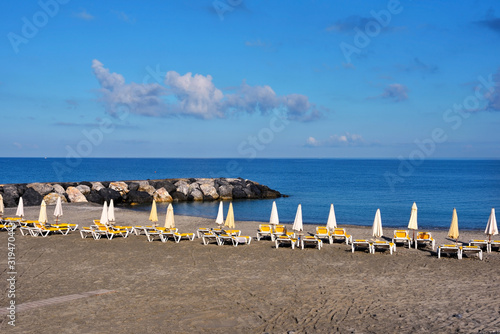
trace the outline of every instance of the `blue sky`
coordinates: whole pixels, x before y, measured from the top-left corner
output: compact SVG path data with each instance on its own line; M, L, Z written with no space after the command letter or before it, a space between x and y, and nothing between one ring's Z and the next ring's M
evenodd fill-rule
M1 49L0 86L0 110L2 117L0 157L219 157L252 158L286 157L423 159L428 158L500 158L500 3L496 1L300 1L256 1L234 0L197 1L100 1L43 0L22 2L4 1L0 6Z

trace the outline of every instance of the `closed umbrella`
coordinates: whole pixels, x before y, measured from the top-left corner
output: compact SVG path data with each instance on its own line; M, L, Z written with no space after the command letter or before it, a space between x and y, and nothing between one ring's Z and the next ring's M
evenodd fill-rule
M224 224L223 209L223 202L221 201L219 205L218 212L215 223L217 224L220 226L220 225Z
M108 210L108 220L110 223L114 223L115 221L114 203L113 198L112 200L111 198L110 203Z
M414 202L412 206L410 218L408 226L408 229L413 230L413 240L415 240L415 230L418 230L417 213L417 206L415 202Z
M273 201L271 214L269 224L270 224L275 226L279 224L279 220L277 208L276 203L277 202Z
M54 213L55 218L56 216L56 224L58 223L61 216L63 216L62 204L61 197L58 196L58 197L55 208Z
M448 237L455 239L456 243L458 240L459 235L458 222L458 218L457 213L455 208L454 207L453 212L452 219L450 227L448 234Z
M108 208L107 203L105 200L103 207L100 219L100 224L108 225Z
M16 216L22 217L21 218L22 221L24 214L24 209L22 197L20 197L19 199L18 208L17 206Z
M152 205L152 206L149 218L150 221L153 222L153 225L156 226L156 222L158 221L157 209L156 205L156 201L154 199Z
M172 204L170 203L168 206L167 211L165 223L164 227L167 228L175 228L175 225L174 212Z
M297 210L293 226L292 227L293 230L299 232L299 231L303 231L303 224L302 213L301 204L299 204Z
M48 221L47 217L46 202L43 200L42 199L41 206L38 221L43 224L47 223Z
M326 226L329 231L333 231L337 226L336 218L333 204L331 204L330 209L330 210Z
M233 208L232 201L229 206L229 207L226 219L224 226L228 227L229 229L233 229L235 228L235 224Z
M4 204L2 195L0 195L0 218L4 217L3 216L4 210Z
M489 241L491 241L491 236L493 235L497 235L498 233L498 228L495 214L495 210L496 209L492 208L490 216L486 227L485 234L487 234L489 237Z
M383 236L382 223L381 218L380 209L377 209L373 224L372 230L372 234L375 238L379 238Z

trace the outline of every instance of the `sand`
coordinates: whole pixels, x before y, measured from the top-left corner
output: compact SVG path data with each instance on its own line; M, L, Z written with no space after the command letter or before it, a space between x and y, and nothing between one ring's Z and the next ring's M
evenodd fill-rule
M431 249L411 249L398 247L396 254L354 252L343 243L326 244L322 250L308 249L275 248L271 241L253 241L249 246L203 245L201 240L162 243L158 241L148 242L144 235L108 240L81 239L79 233L34 238L16 233L16 305L105 289L112 292L17 311L15 327L10 326L6 317L2 316L0 331L16 333L182 333L356 333L486 333L500 330L500 252L485 253L483 262L475 258L438 258ZM64 220L86 226L100 217L100 206L90 204L80 205L65 205ZM8 306L6 278L7 248L7 232L0 232L0 257L2 289L0 307ZM193 217L175 216L179 232L193 232L199 227L214 226L213 220ZM145 225L150 214L117 208L116 216L118 223ZM255 236L259 222L235 222L245 235ZM348 226L346 230L356 238L370 238L370 228ZM465 243L471 238L484 238L482 231L461 231L460 241ZM438 244L447 243L446 231L431 231ZM38 207L26 208L26 219L38 218ZM8 208L5 216L14 214L16 209ZM392 229L384 228L385 235L392 235ZM315 226L305 226L307 232L312 232ZM52 213L54 207L48 207L48 214Z

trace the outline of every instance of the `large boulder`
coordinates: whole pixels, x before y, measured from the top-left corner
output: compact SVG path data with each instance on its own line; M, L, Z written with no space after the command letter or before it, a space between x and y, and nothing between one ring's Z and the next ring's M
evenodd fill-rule
M114 190L120 193L120 195L123 195L129 192L128 187L128 186L125 182L121 182L121 181L119 182L112 182L109 184L109 188Z
M76 189L77 189L85 196L89 194L91 190L91 188L90 187L86 185L81 184L76 187Z
M88 193L86 197L89 203L90 202L99 204L103 204L104 203L104 199L103 198L99 193L99 192L95 190L91 190L89 194ZM103 189L105 188L100 188Z
M215 200L219 198L219 195L216 188L214 186L213 182L211 183L204 183L200 185L200 188L203 194L204 198L204 200Z
M53 190L54 192L59 194L63 194L65 193L65 189L59 184L54 184L53 186Z
M172 196L169 193L166 189L162 187L156 190L153 195L154 200L159 203L168 202L172 202L173 200Z
M28 187L24 193L22 197L23 199L23 204L26 206L36 206L40 205L43 199L42 195L35 190L34 188L30 187Z
M122 198L119 192L110 188L102 188L102 189L98 191L99 195L104 199L102 200L109 202L112 198L114 202L115 203L120 203L122 200Z
M158 180L160 181L155 181L154 184L150 184L153 186L157 189L163 188L169 193L176 191L176 186L171 182L167 180Z
M238 185L234 187L232 193L233 199L246 199L247 197L247 193L242 189L245 189Z
M187 195L184 194L184 193L176 191L174 191L171 195L174 201L180 201L178 202L187 201Z
M27 185L28 188L32 188L33 189L41 195L42 197L53 191L54 189L51 185L44 183L31 183Z
M73 203L77 203L88 202L85 196L82 194L78 188L70 186L66 189L66 193L68 196L70 202Z
M91 189L96 191L100 191L101 189L105 188L103 184L100 182L92 182L92 187Z
M60 198L62 202L67 203L67 200L65 196L61 194L54 192L47 194L43 199L46 203L48 205L54 205L57 203L57 199Z
M14 207L17 205L20 194L19 194L17 186L8 184L10 185L6 185L3 187L3 191L4 203L5 207Z
M139 183L137 182L130 182L129 184L128 182L128 187L129 191L137 191L139 187Z
M233 186L229 184L224 184L220 186L219 187L219 195L221 199L226 200L231 200L233 197Z
M149 195L149 193L142 191L137 191L133 190L128 192L127 197L127 202L133 204L138 204L151 203L153 199L151 195Z
M186 183L188 182L183 181L179 181L175 183L176 188L176 192L178 192L182 193L186 196L188 196L189 190L189 184Z
M154 196L153 195L156 190L154 187L148 184L144 185L140 184L138 190L138 191L143 192L147 192L150 196Z
M201 201L203 201L203 192L200 190L199 185L198 183L191 183L188 189L188 200Z

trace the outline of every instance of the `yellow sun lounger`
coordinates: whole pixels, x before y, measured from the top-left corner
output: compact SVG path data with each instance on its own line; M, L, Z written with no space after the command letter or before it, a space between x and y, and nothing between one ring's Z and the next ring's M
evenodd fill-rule
M351 244L352 254L357 249L368 250L370 254L371 253L374 253L374 251L372 243L370 241L363 239L356 239L352 241Z
M249 236L233 236L232 238L233 246L236 247L240 244L244 244L249 245L251 242L252 238Z
M440 258L442 254L456 254L458 259L462 259L462 250L460 246L451 244L445 245L447 244L439 246L438 245L437 257Z
M209 231L202 234L201 237L204 245L208 245L210 242L214 242L218 244L218 236L214 233L211 231Z
M287 234L286 228L285 225L276 225L274 228L274 230L271 235L271 240L274 241L275 241L275 239L281 236L286 236Z
M318 250L320 250L323 244L323 241L319 238L315 236L304 236L300 238L300 243L302 250L307 245L311 245L318 248Z
M376 250L383 250L381 251L389 250L391 255L396 251L396 244L391 242L385 241L374 241L372 244L373 253L375 253Z
M317 228L316 226L316 232L313 236L321 240L326 239L328 240L331 245L333 243L333 239L331 234L327 227L322 226L318 226Z
M267 224L260 224L257 233L257 239L259 242L261 238L263 238L268 237L272 239L272 229L271 225Z
M412 243L412 239L411 239L407 230L394 230L394 234L393 236L392 243L402 243L403 245L408 244L408 248L410 248Z
M334 228L333 233L332 231L331 236L333 240L334 241L338 239L345 241L346 245L349 245L350 242L352 242L352 237L351 235L347 235L345 229L343 228Z
M489 250L491 253L493 247L494 248L495 248L499 250L500 252L500 240L491 240L489 244Z
M435 241L432 237L431 233L429 232L418 232L417 235L415 242L415 249L417 249L419 245L423 245L428 246L426 245L431 245L433 251L435 248Z
M54 227L48 227L41 223L37 222L36 222L32 228L29 228L29 231L33 237L40 235L45 238L48 234L57 232L63 234L63 235L67 235L69 231L69 228L65 227L64 228Z
M462 255L472 254L477 256L480 260L483 260L483 253L482 249L478 246L462 246L461 249Z
M469 246L479 246L481 249L485 248L487 252L491 252L489 245L490 245L489 241L488 240L484 240L472 239L474 240L469 240Z
M275 238L275 246L277 249L280 245L284 245L288 244L292 246L291 247L293 250L296 244L297 246L297 239L287 235L282 235Z

